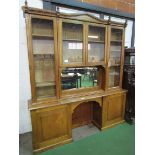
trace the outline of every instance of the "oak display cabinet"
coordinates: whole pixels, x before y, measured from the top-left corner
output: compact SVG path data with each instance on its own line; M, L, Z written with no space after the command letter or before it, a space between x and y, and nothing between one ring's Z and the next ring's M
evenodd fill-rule
M29 109L31 113L33 140L33 146L34 152L38 152L64 144L72 141L72 129L76 127L90 123L92 123L101 130L107 128L124 121L124 107L126 99L126 92L128 91L122 89L122 77L124 52L124 37L125 23L123 24L100 19L88 14L70 14L70 15L23 6L23 11L25 15L29 63L30 77L32 97L29 101Z

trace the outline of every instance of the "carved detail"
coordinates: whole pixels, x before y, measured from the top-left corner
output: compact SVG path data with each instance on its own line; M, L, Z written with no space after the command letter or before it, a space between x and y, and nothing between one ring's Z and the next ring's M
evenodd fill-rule
M28 3L27 0L25 0L25 7L28 7Z
M127 26L127 18L125 21L124 28Z

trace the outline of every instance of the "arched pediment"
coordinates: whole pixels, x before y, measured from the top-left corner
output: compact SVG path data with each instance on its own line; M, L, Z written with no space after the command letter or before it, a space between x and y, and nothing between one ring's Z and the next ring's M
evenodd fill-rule
M101 23L106 24L107 22L107 21L100 19L92 15L88 14L66 14L62 13L64 14L59 14L60 17L65 18L74 19L84 21L90 22Z

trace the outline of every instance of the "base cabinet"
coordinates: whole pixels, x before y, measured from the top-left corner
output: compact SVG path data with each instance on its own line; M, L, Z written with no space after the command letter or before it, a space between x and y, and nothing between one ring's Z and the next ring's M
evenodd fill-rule
M32 122L33 134L33 146L35 151L39 151L43 149L45 150L47 148L69 142L71 141L71 119L70 110L69 106L65 105L59 105L59 106L41 109L31 111Z
M125 105L126 97L126 93L118 93L120 94L116 94L108 96L104 98L103 98L102 119L103 123L102 121L103 127L101 128L107 128L113 125L121 122L124 121L124 115Z
M109 95L103 96L102 96L98 98L94 98L87 101L85 100L78 102L78 101L73 103L63 104L58 104L55 106L33 110L31 110L32 125L33 131L33 142L34 152L38 152L64 144L72 141L72 128L80 126L87 124L92 123L96 126L101 130L107 128L124 121L124 110L125 106L126 92L119 91L121 92Z

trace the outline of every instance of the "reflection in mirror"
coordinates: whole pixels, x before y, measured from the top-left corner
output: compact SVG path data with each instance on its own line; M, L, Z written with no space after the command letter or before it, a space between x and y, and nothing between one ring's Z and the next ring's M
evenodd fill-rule
M98 86L99 82L99 69L96 67L83 67L81 68L64 68L61 73L61 84L62 90L73 89L85 88L89 87L93 87Z

